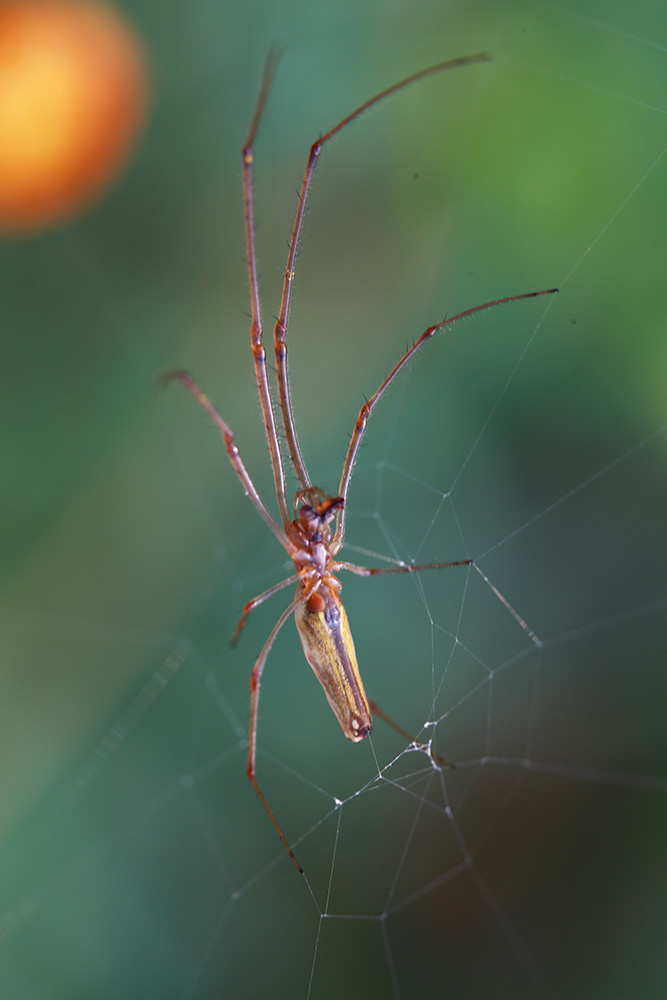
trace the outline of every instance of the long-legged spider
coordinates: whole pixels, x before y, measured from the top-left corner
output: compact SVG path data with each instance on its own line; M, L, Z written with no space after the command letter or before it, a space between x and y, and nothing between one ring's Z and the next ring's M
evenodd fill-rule
M276 521L258 492L241 457L232 430L189 374L178 369L165 374L164 380L179 379L213 419L222 434L229 458L244 488L262 518L294 562L296 573L246 603L231 643L237 641L251 611L273 595L296 583L296 596L279 617L263 647L251 674L251 710L247 774L296 867L302 871L256 778L256 744L259 694L262 674L269 653L281 628L293 614L305 656L322 686L346 738L358 743L372 732L372 710L408 737L408 733L385 715L376 704L367 699L359 672L347 616L340 598L339 571L344 570L366 577L472 564L472 559L385 568L362 567L336 558L344 543L347 495L354 466L371 413L381 397L410 359L435 333L475 313L512 301L555 293L553 289L508 296L478 305L430 326L406 352L368 401L361 407L345 459L337 494L332 496L312 483L301 452L293 416L288 372L286 337L297 248L313 172L324 144L365 111L389 95L438 72L484 61L489 57L481 53L447 61L421 71L389 87L357 108L312 145L302 186L286 266L280 311L274 333L277 381L282 426L292 468L300 484L291 511L286 492L284 459L275 417L264 346L254 236L252 178L254 158L253 145L271 87L277 60L273 53L267 61L255 110L243 151L243 180L252 321L251 343L281 522Z

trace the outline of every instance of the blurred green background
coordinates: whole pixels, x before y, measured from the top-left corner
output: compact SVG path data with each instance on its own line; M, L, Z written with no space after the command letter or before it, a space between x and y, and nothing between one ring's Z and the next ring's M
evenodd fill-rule
M665 13L653 3L382 2L243 3L233 0L123 4L150 52L154 111L127 173L93 210L41 236L0 243L3 465L0 994L8 1000L293 996L311 997L564 997L665 996L665 543L666 200ZM471 555L546 644L541 656L476 574L343 581L360 663L370 695L416 732L435 709L439 752L464 764L441 785L422 757L402 756L386 785L330 812L378 773L372 747L347 745L304 661L292 625L281 634L266 669L260 724L260 780L289 838L297 839L308 885L295 872L244 775L251 663L283 606L277 597L255 613L236 652L227 643L244 602L286 575L285 558L238 487L214 427L180 387L154 388L161 371L183 365L197 377L235 430L248 467L266 497L272 486L249 352L240 154L267 51L274 43L285 49L255 152L258 254L269 339L301 177L311 142L380 88L441 59L488 50L494 61L432 79L399 95L350 127L321 155L298 261L289 345L296 420L314 481L333 492L359 407L413 339L436 320L486 300L559 284L561 295L497 309L431 342L374 415L349 500L349 542L384 557L439 559ZM405 745L378 725L372 739L382 767ZM460 872L464 841L473 867Z

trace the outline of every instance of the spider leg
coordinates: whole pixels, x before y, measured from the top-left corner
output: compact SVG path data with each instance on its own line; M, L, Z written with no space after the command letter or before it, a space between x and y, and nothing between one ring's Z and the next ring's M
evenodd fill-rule
M557 288L503 297L468 309L450 318L445 319L427 329L404 354L370 399L362 406L351 438L342 473L338 494L346 500L353 469L360 446L370 417L375 406L386 390L417 351L438 331L453 325L458 321L479 312L510 302L557 293ZM337 527L331 547L334 556L342 546L344 538L346 509L345 504L339 512Z
M295 471L303 489L307 489L311 483L300 448L293 416L289 382L286 339L298 244L312 178L321 150L325 143L368 109L392 94L418 81L442 71L488 60L488 55L482 53L443 62L416 73L386 89L367 101L347 116L311 146L299 200L295 222L289 249L284 279L281 307L274 334L278 387L286 441Z
M233 634L230 645L235 647L245 626L247 619L252 611L270 597L279 592L283 589L298 582L299 578L298 573L283 580L266 591L247 602Z
M404 573L415 573L423 570L475 565L472 559L415 565L409 564L386 568L363 567L347 562L336 562L333 568L337 573L339 569L350 571L359 576L366 577ZM383 711L377 703L369 699L369 705L373 715L378 717L405 738L417 746L425 747L424 742L417 739L406 729ZM429 749L432 757L442 765L451 769L455 769L455 765Z
M251 690L251 718L249 732L249 751L247 773L249 778L272 821L286 849L299 872L303 872L265 796L260 787L256 777L256 746L258 711L261 678L268 655L280 630L299 605L305 602L306 597L299 597L290 604L281 615L272 630L256 662L252 672L250 684Z
M336 573L341 569L349 571L359 576L366 577L404 573L415 573L423 570L444 568L469 565L474 565L473 559L466 559L464 560L450 561L416 565L417 564L404 564L386 568L366 567L362 567L352 563L336 561L333 568Z
M456 769L454 764L446 760L438 754L432 751L430 747L422 741L418 740L407 730L384 712L377 703L370 699L369 704L372 714L383 720L387 724L410 742L419 747L427 748L432 757L442 765L450 769Z
M287 526L291 521L285 488L285 477L281 449L276 427L266 362L266 351L262 341L263 331L257 267L254 227L254 212L252 186L254 157L253 145L265 106L269 95L279 56L277 49L272 49L267 59L257 102L247 137L243 149L243 181L245 221L252 319L251 342L257 383L261 404L265 429L271 457L276 494L283 526Z
M178 379L196 399L214 421L220 430L231 462L247 494L266 523L283 547L291 553L293 547L284 531L278 524L262 500L244 464L237 446L232 429L220 415L208 398L188 373L181 370L174 370L164 374L160 380L163 385L173 379Z
M345 561L336 561L333 565L333 571L346 570L363 577L367 577L403 573L415 573L423 570L436 569L469 565L477 571L499 601L503 604L530 639L538 646L542 644L541 640L500 591L480 568L473 558L456 561L431 563L427 564L406 564L388 568L362 567Z

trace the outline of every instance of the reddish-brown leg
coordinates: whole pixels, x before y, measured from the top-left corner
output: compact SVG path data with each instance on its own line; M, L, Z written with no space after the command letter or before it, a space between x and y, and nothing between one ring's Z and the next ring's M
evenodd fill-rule
M465 560L424 564L408 564L389 568L362 567L351 563L338 561L334 563L335 573L342 569L363 577L370 577L402 573L413 573L431 569L438 569L459 566L470 566L476 570L497 598L511 614L517 623L536 645L541 646L541 640L514 608L507 599L478 566L472 558ZM424 745L422 741L416 740L412 734L384 712L375 702L368 700L373 715L377 716L403 736L418 745ZM455 765L434 753L434 758L447 767L454 769Z
M256 748L258 709L261 678L267 658L278 633L283 626L304 598L299 598L292 602L281 615L268 638L253 669L250 682L251 692L251 718L249 732L249 749L247 774L276 829L283 844L299 872L303 872L256 778Z
M285 588L298 582L299 578L298 574L285 579L261 594L247 602L231 639L231 646L235 647L238 641L249 616L252 611L270 597L279 592Z
M403 573L415 573L425 570L446 568L460 566L474 565L471 559L423 564L408 564L387 568L363 567L347 562L336 562L333 567L336 572L340 569L346 570L363 577L367 577ZM369 704L372 714L380 718L388 725L409 741L418 746L427 746L423 742L417 739L406 729L383 711L377 703L369 699ZM434 752L430 751L434 759L444 766L454 770L456 766Z
M349 571L357 575L365 577L403 573L415 573L424 570L445 568L458 566L473 565L473 559L462 560L443 562L438 562L426 564L405 564L397 566L377 568L375 567L362 567L352 563L335 561L334 566L335 573L340 569Z
M550 289L505 297L473 307L428 328L405 353L374 394L361 408L350 443L343 468L338 494L346 500L354 464L370 417L376 404L399 373L418 350L438 331L454 324L458 321L481 311L511 302L556 293L559 289ZM344 539L346 509L344 505L339 512L337 526L331 549L334 555L340 550Z
M266 351L262 342L263 331L256 258L252 185L254 156L253 145L270 90L278 59L278 51L272 50L266 62L259 95L247 137L243 149L243 180L246 234L252 319L251 341L256 377L273 470L276 494L283 526L287 526L292 521L285 492L285 477L281 449L276 427L266 362Z
M406 729L385 713L376 702L370 699L368 701L372 715L381 719L392 728L411 743L417 746L427 748L427 744L417 739ZM432 757L442 765L450 769L455 769L455 765L445 759L428 748Z
M231 462L246 492L262 517L278 540L289 554L292 550L292 546L284 531L278 524L262 500L244 464L234 438L234 434L231 428L220 415L208 398L188 373L180 370L175 370L166 373L160 380L162 384L175 379L179 380L195 398L217 425L222 435Z
M309 191L315 167L324 144L367 110L392 94L418 81L441 72L488 60L490 56L480 53L443 62L416 73L387 88L357 108L313 144L310 151L298 204L296 218L287 259L280 312L274 333L278 387L286 440L293 465L302 488L308 488L311 483L300 448L293 416L289 382L286 339L298 244Z

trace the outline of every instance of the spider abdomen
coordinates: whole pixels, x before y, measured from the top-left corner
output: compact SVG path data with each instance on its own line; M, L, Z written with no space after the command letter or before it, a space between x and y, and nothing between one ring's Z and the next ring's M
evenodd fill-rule
M358 667L355 650L345 609L338 594L326 585L322 585L312 596L321 600L307 600L298 606L294 615L304 654L324 690L330 705L346 737L354 742L359 742L370 734L372 727L372 718Z

